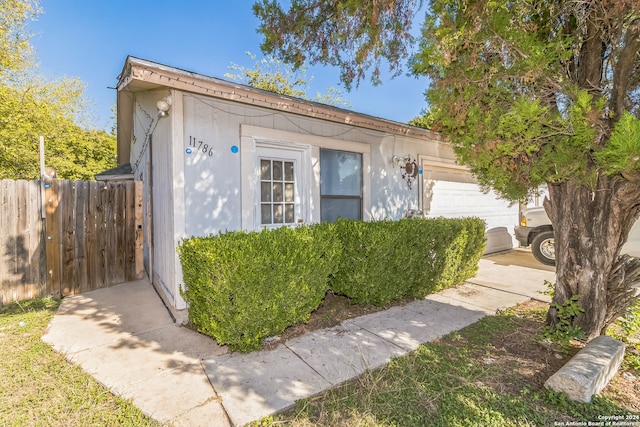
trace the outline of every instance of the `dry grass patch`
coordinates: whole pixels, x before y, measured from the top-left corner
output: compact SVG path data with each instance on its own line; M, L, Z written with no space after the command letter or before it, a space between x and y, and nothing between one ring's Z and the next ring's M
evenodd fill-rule
M383 368L366 372L355 379L314 397L298 402L295 408L283 414L265 419L254 425L327 426L414 426L418 425L441 426L538 426L570 421L597 421L600 415L623 415L640 413L639 373L633 364L626 363L607 388L589 404L570 402L563 395L545 390L543 383L581 348L580 343L573 343L566 354L541 340L547 304L530 302L513 309L491 316L435 342L423 345L410 355L395 359ZM640 354L636 346L629 345L626 359L632 359Z

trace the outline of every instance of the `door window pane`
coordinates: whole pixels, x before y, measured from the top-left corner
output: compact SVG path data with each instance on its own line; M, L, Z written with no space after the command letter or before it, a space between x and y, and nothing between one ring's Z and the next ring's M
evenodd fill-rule
M271 202L272 200L272 187L270 183L268 182L261 182L261 202Z
M273 185L273 201L276 202L283 202L283 186L282 182L275 182L271 185Z
M274 161L272 162L273 166L273 180L276 181L282 181L283 179L283 173L282 162L280 161Z
M285 162L284 165L284 169L285 173L284 180L287 181L293 182L294 180L294 166L293 162Z
M270 224L273 222L272 219L272 208L271 204L262 204L261 207L261 223L264 224Z
M261 180L270 180L271 178L271 162L268 160L261 160L260 164L261 166L261 172L260 176Z
M296 217L296 193L295 170L295 162L264 158L260 160L260 216L262 225L285 224L294 224Z

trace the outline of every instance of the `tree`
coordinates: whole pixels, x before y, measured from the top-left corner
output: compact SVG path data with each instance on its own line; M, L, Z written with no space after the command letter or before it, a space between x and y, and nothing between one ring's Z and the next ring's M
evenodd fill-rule
M39 135L45 136L46 165L56 167L58 178L75 179L92 179L95 174L115 166L116 139L114 135L99 130L85 129L76 123L86 110L86 104L83 98L84 85L77 79L64 79L57 81L49 81L36 74L36 64L26 30L26 23L40 12L37 2L28 0L8 0L0 3L0 88L0 179L39 179Z
M556 288L546 321L553 327L559 323L559 309L576 297L584 312L567 319L590 339L604 332L639 297L634 285L640 282L640 260L619 254L640 209L640 5L634 0L520 0L433 0L425 20L418 50L410 62L412 73L431 79L427 96L433 128L447 135L461 163L468 165L481 184L492 187L509 200L524 200L542 184L548 184L549 197L543 202L554 227L556 252ZM373 21L363 13L325 12L334 30L327 42L327 54L318 55L317 45L305 38L305 27L325 7L366 10L367 1L314 2L293 0L289 14L277 10L277 5L266 0L254 7L263 23L260 29L265 35L267 52L282 49L298 36L298 52L310 51L318 60L343 66L347 77L349 68L335 58L349 53L363 70L379 57L373 49L358 57L357 40L361 32L350 29L356 24L371 38L376 34L366 24ZM403 18L420 2L380 1L371 7L386 11L394 29L407 21ZM382 28L381 45L394 36L393 45L411 43L407 34ZM303 54L292 51L292 60ZM275 38L278 28L284 33Z
M255 55L250 52L245 52L254 62L254 66L250 69L233 63L229 68L236 73L226 73L225 76L231 79L253 87L288 96L311 100L307 95L308 85L314 77L306 78L307 67L303 66L296 69L271 55L258 61ZM342 93L338 88L329 87L325 94L317 93L314 101L338 107L349 108L351 103L342 98Z
M491 186L510 199L523 199L541 184L548 183L549 197L544 204L554 227L557 269L554 299L547 319L552 327L558 323L559 308L576 296L584 312L570 320L590 338L599 335L638 298L632 286L640 281L640 262L619 253L640 210L640 122L638 118L640 71L640 9L638 3L630 0L509 2L500 0L468 2L436 1L426 20L420 52L414 59L413 71L434 79L427 97L438 118L437 123L450 138L461 161L469 166L482 184Z

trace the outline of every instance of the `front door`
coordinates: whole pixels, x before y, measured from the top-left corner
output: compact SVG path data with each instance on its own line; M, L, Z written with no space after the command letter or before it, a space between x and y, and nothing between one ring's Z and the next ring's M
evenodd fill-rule
M304 175L304 151L275 147L259 147L257 151L257 164L255 180L256 184L255 207L255 229L259 230L265 227L293 226L308 222L308 203L305 190Z

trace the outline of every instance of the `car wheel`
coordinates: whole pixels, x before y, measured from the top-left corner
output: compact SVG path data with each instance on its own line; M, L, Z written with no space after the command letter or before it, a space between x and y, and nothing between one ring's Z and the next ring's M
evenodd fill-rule
M544 231L535 236L531 244L534 257L540 262L547 265L555 265L555 254L554 235L553 231Z

